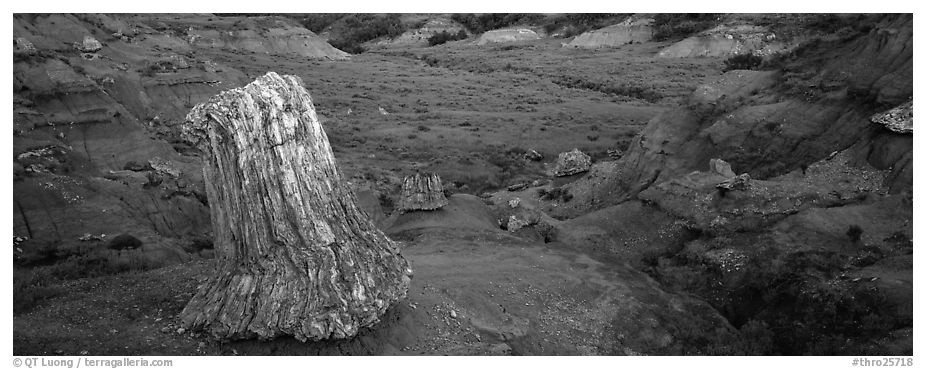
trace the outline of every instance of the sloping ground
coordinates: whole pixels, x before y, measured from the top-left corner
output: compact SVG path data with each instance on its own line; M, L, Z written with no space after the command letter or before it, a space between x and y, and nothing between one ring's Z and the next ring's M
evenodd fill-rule
M558 208L557 214L574 216L583 209L602 209L565 222L594 230L608 227L595 224L613 209L625 208L632 216L653 219L652 208L678 219L698 238L676 238L643 254L644 269L671 289L691 292L709 301L740 329L768 337L771 343L759 352L782 354L908 354L912 352L912 171L912 134L895 132L882 125L870 123L873 115L907 102L912 94L912 18L908 15L880 16L878 26L861 36L815 44L800 48L775 71L732 71L694 91L687 106L655 117L618 162L596 164L585 177L565 187L576 197ZM707 170L712 158L720 158L730 163L733 171L750 177L731 177ZM652 227L674 234L672 225L656 218ZM625 201L637 199L651 206L642 208ZM569 231L561 232L563 239L576 239Z
M204 15L17 14L14 18L14 37L33 46L18 48L14 54L13 84L14 182L14 235L28 238L15 257L31 259L33 252L51 245L63 250L94 249L93 253L119 262L105 250L105 243L120 233L130 233L144 243L143 249L162 250L153 254L135 250L125 251L155 265L188 259L185 249L197 239L210 239L208 213L201 178L201 162L177 136L176 124L182 121L192 106L224 90L241 85L249 79L244 73L206 57L202 51L269 54L341 60L346 55L310 32L279 17L219 17ZM99 237L102 241L77 241L86 234Z
M615 47L630 43L634 43L647 42L652 40L654 32L652 25L654 21L650 18L639 19L631 18L627 18L626 20L618 24L613 25L581 34L568 43L563 47L588 48L593 49L607 47Z
M696 170L705 170L711 158L719 157L732 164L736 172L747 172L755 178L766 178L790 172L851 147L852 157L880 169L894 168L887 178L892 193L911 188L912 180L907 153L911 148L908 135L894 133L883 127L869 123L872 115L907 101L912 93L912 22L908 17L888 16L868 34L848 40L801 48L779 71L731 71L700 87L689 98L688 107L668 111L654 118L630 146L625 156L608 171L592 168L589 176L597 180L577 182L571 190L577 195L576 207L591 203L605 205L631 198L650 185Z
M721 25L680 41L664 49L657 54L658 57L667 58L708 57L725 57L735 55L752 53L758 55L767 55L782 51L788 48L786 44L778 40L775 34L770 32L766 28L759 26L740 25L734 26Z
M349 54L333 47L322 38L282 17L260 18L247 17L239 20L232 19L213 22L192 22L186 19L179 20L183 25L197 24L201 27L191 27L186 34L186 40L195 47L207 47L279 55L292 55L316 59L343 60L348 58ZM236 26L233 31L226 31L232 23Z
M432 229L405 246L402 252L411 262L415 272L408 299L388 314L380 325L350 340L308 343L283 338L270 341L240 341L219 344L194 333L178 330L175 318L213 262L193 262L141 273L79 280L56 286L62 293L17 320L14 326L15 355L63 354L122 355L260 354L265 355L346 354L462 354L475 355L616 354L701 354L736 348L736 332L704 302L665 292L648 276L619 264L605 265L581 254L558 251L527 243L511 236Z
M493 30L483 33L475 42L475 44L480 46L493 43L504 43L521 41L536 40L541 38L541 36L531 29L525 28L512 28L508 29Z
M387 220L385 230L390 234L397 234L402 232L418 230L429 228L441 228L464 229L492 231L498 230L498 226L493 215L481 198L475 196L463 194L456 194L449 197L449 204L436 210L422 211L413 211L404 213L396 212Z

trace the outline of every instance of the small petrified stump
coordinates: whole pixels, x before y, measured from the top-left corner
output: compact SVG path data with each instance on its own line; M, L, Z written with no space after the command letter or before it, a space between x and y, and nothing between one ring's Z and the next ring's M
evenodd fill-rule
M591 165L591 157L577 149L567 152L559 153L554 172L554 175L558 177L567 176L588 171Z
M709 165L711 172L720 175L724 177L731 178L736 176L735 172L731 168L730 164L719 158L710 159Z
M399 209L402 213L421 210L436 210L448 204L448 201L443 192L443 188L440 177L435 173L417 173L414 175L405 177L399 205Z
M215 274L202 285L179 316L187 329L204 329L217 339L269 338L290 335L302 341L349 337L376 323L389 307L406 296L412 272L393 241L386 237L358 207L353 193L342 180L326 135L317 118L310 96L296 76L280 76L272 72L243 87L224 92L193 108L182 128L184 138L203 151L204 175L219 262Z

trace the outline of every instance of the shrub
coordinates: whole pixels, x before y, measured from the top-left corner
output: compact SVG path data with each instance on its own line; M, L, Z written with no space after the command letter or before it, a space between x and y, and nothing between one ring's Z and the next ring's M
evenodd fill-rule
M655 40L662 41L674 38L683 38L716 26L718 22L716 14L683 13L681 14L671 13L673 14L657 14L654 18L654 26L655 30L653 36Z
M384 15L368 14L349 14L338 19L336 24L332 25L332 37L328 42L333 46L343 51L354 54L358 54L364 52L365 48L360 45L363 43L381 37L396 37L402 34L406 30L406 26L402 23L398 14L388 14ZM318 25L314 24L312 26L317 28L327 20L320 20Z
M430 131L430 128L424 125L418 125L417 128L418 131L427 132L425 131Z
M548 191L542 188L538 189L537 192L538 195L541 199L554 201L555 200L562 199L563 202L569 202L573 197L573 195L569 193L568 189L563 187L558 187L552 189Z
M46 286L44 282L35 277L31 272L14 269L13 284L13 311L14 315L19 315L31 311L40 303L45 300L52 298L61 294L62 290L59 288Z
M861 237L864 231L863 230L860 226L856 225L851 225L848 229L846 233L846 234L853 243L858 243L861 239Z
M110 249L118 250L133 249L140 247L144 243L135 237L129 234L125 233L118 235L108 242L107 247Z
M450 41L454 41L466 39L468 36L466 32L462 29L455 34L446 31L442 31L439 33L437 33L428 38L428 42L429 46L434 46L443 44Z
M740 54L732 56L724 61L724 71L735 70L752 70L758 68L763 61L763 57L750 53L745 54Z

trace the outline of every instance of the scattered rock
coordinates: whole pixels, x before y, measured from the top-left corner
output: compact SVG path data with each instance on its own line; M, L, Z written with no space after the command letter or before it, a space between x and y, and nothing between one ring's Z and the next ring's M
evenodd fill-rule
M723 190L736 190L740 191L747 190L749 187L751 179L748 173L736 176L735 176L717 184L716 187Z
M38 51L33 44L28 40L22 37L18 37L14 39L14 54L20 53L25 54L34 54Z
M416 173L415 175L405 177L402 192L399 203L399 209L403 212L407 212L421 210L433 210L438 209L448 204L448 200L445 196L440 177L435 173Z
M79 241L84 242L101 241L105 236L105 234L95 235L89 234L91 233L87 233L78 238Z
M873 115L870 119L872 123L884 125L888 129L897 133L912 133L913 125L913 101L911 97L909 101L887 111Z
M533 149L528 149L524 154L524 158L533 161L540 161L544 158L542 154Z
M508 218L507 227L508 232L516 232L525 227L530 226L530 221L526 220L519 219L516 215L512 215Z
M84 53L94 53L102 49L102 44L92 36L86 35L82 42L77 45L78 50Z
M559 154L554 172L554 175L558 177L567 176L588 171L591 165L591 157L577 149L572 150L572 151Z
M181 170L175 167L170 160L166 160L159 157L155 157L148 161L149 166L154 170L160 173L166 174L172 177L177 178L182 174Z
M521 182L523 183L519 183L511 185L507 187L507 191L512 192L514 192L522 190L528 186L528 185L529 184Z
M380 107L378 109L381 115L389 115L389 114L384 108Z
M515 198L508 201L508 206L512 208L516 208L519 206L520 202L520 198Z
M613 159L618 159L622 157L624 152L617 148L613 148L615 149L611 149L607 150L607 156Z

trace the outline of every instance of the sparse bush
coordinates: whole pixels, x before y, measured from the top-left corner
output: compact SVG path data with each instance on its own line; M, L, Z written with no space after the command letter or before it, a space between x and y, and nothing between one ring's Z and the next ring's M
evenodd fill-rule
M569 202L573 197L573 195L569 193L568 189L564 187L558 187L552 189L548 191L542 188L537 189L537 193L540 198L546 200L554 201L560 199L564 202Z
M391 38L399 36L406 30L406 26L402 23L398 14L387 14L383 15L371 14L348 14L329 24L332 28L332 37L328 42L333 46L348 53L357 54L364 52L365 48L360 45L363 43L381 37L387 37ZM316 28L325 23L328 19L318 18L318 24L311 24Z
M724 61L724 71L737 70L750 70L757 69L761 65L763 58L752 53L747 53L745 54L740 54L732 56Z
M846 233L846 234L853 243L858 243L861 239L861 237L864 231L863 230L860 226L856 225L851 225L848 229Z
M14 269L13 284L13 311L14 315L18 315L29 312L42 302L57 296L61 294L62 290L56 287L51 287L44 285L44 281L37 280L31 272L27 270Z
M386 214L390 214L395 208L395 202L392 197L385 193L378 193L378 200L381 207Z
M418 125L417 128L418 132L419 131L425 132L430 131L430 128L424 125Z
M108 249L121 250L130 249L134 249L142 246L142 241L131 235L126 233L118 235L109 241L107 245Z
M712 28L718 24L718 14L689 13L657 14L654 18L654 39L658 41L663 41L675 38L683 38L702 31Z
M466 31L461 29L455 34L446 31L442 31L439 33L437 33L428 38L428 42L429 46L434 46L443 44L450 41L454 41L466 39L468 36Z
M546 17L542 14L526 13L488 13L479 15L468 13L459 13L451 15L451 19L456 22L461 24L472 33L482 33L486 31L497 29L520 24L533 24L538 23Z

